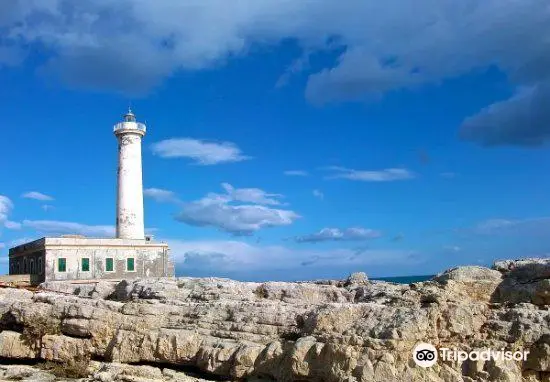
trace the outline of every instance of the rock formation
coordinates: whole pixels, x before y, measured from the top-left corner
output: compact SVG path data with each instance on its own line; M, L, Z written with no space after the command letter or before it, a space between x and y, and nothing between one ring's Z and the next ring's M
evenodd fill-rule
M365 274L356 274L344 281L247 283L215 278L187 278L122 281L117 283L77 284L54 282L42 284L37 292L15 289L0 289L0 379L44 380L53 381L56 377L42 362L87 368L87 380L110 381L120 380L135 381L265 380L288 381L450 381L454 382L489 381L550 381L550 258L496 262L492 269L472 266L451 269L426 282L404 285L368 280ZM452 361L438 362L430 368L421 368L413 363L412 350L420 342L468 351L476 349L529 350L527 361ZM22 363L27 365L9 366L5 363Z

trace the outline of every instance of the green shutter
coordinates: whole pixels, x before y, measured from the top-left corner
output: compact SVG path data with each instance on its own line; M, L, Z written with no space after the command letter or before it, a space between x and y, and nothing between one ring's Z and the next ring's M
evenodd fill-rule
M90 259L88 258L82 258L81 264L81 268L83 272L88 272L90 269Z
M105 262L106 266L106 269L104 269L108 272L110 272L114 270L114 267L113 258L106 258Z
M135 265L134 258L127 258L127 271L135 271Z
M66 272L66 259L64 258L59 258L58 261L58 272Z

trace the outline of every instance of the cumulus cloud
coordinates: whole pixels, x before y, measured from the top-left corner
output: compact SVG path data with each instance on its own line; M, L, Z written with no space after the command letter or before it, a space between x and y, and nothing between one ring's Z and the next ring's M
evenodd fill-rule
M48 195L44 194L40 192L34 191L30 191L32 192L27 192L21 195L24 198L32 199L42 201L50 201L54 200L54 198Z
M540 146L550 141L550 109L547 104L550 97L550 80L546 82L529 87L520 89L512 98L492 104L473 116L466 119L462 125L460 132L460 137L465 140L477 142L485 146L511 145Z
M399 0L377 1L353 0L342 2L327 0L314 1L246 0L229 5L219 0L186 1L172 0L158 1L124 0L117 1L65 0L25 1L13 0L0 4L0 27L4 31L0 49L0 60L15 62L36 44L45 47L46 61L38 72L57 76L70 85L130 92L144 92L179 70L193 70L222 65L228 58L245 54L253 44L277 44L284 40L292 40L303 49L287 73L309 71L305 93L309 100L316 103L372 97L395 89L408 89L467 73L475 69L496 66L505 73L513 84L529 88L542 83L550 77L550 42L544 38L550 30L550 14L546 0L505 1L499 0L476 1L420 0L406 4ZM526 108L512 105L514 111L492 110L490 119L483 112L464 124L465 137L484 144L516 143L531 144L540 140L527 126L504 127L503 137L495 138L490 127L507 114L512 122L521 120ZM312 69L304 57L330 48L336 60L329 60L320 68ZM489 136L479 133L480 129L488 132ZM14 56L15 48L23 51ZM290 79L285 75L282 84Z
M242 241L232 240L194 241L166 240L169 245L175 261L183 264L188 268L202 268L214 271L257 271L264 270L268 271L273 269L273 264L277 264L277 269L290 269L313 265L332 267L337 266L347 266L358 267L370 265L399 264L414 261L414 251L354 249L335 249L331 250L317 249L294 249L278 245L253 245Z
M229 142L217 142L193 139L189 138L174 138L154 143L152 146L153 153L164 158L189 158L193 160L195 164L202 165L213 165L223 163L238 162L250 159L250 157L243 155L240 148L233 143Z
M265 205L279 205L282 203L276 199L284 197L280 194L271 194L257 188L248 188L236 189L231 185L227 183L223 183L222 186L226 192L229 198L233 201Z
M236 188L227 182L220 185L226 193L210 193L201 199L190 202L181 201L173 191L153 188L144 190L144 194L160 202L169 202L178 205L181 209L175 216L176 220L194 226L214 227L236 235L249 235L263 228L288 225L299 218L298 214L288 209L272 208L267 206L280 206L284 205L279 199L284 198L282 194L269 193L257 188Z
M30 228L42 233L52 235L75 234L93 237L113 237L115 233L115 227L107 225L87 225L79 223L62 221L38 220L24 220L22 223L23 228Z
M265 205L280 205L278 199L283 195L266 193L262 190L254 188L237 189L225 183L221 185L227 193L223 194L211 193L199 200L183 204L183 208L176 217L177 220L195 226L206 226L215 227L224 231L239 235L248 235L262 228L289 225L299 218L298 214L291 210L271 208Z
M291 176L307 176L310 174L306 171L300 170L286 170L288 171L284 171L284 175Z
M386 182L404 180L415 178L416 175L412 172L406 169L398 168L393 168L374 171L358 170L335 166L330 166L325 169L333 172L326 179L345 179L357 181L374 182Z
M226 201L208 197L186 204L181 212L177 215L176 219L185 223L196 226L208 226L215 227L224 231L239 235L246 235L267 227L290 225L300 216L293 211L270 208L259 205L230 205Z
M7 197L2 195L0 195L0 223L1 223L5 222L8 218L9 213L10 213L13 208L13 204L11 200Z
M172 191L156 188L148 188L143 190L144 196L149 197L153 199L158 202L179 202L179 200L175 193Z
M13 222L10 222L8 219L9 215L11 212L13 208L13 204L11 200L7 197L2 195L0 195L0 229L3 227L9 228L11 227Z
M329 241L362 241L379 237L383 234L380 231L358 227L354 227L352 228L343 229L333 228L324 228L319 231L318 232L302 236L295 237L294 240L299 243L313 243Z

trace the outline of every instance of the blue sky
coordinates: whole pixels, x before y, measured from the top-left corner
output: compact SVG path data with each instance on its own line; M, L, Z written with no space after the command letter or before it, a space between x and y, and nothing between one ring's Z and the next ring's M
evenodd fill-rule
M406 2L329 2L242 1L231 6L219 1L81 1L53 0L30 2L13 0L0 4L0 107L2 146L0 153L0 272L6 272L7 248L19 242L47 235L78 233L90 236L111 236L114 225L117 147L111 128L131 104L139 120L149 124L143 147L146 227L159 239L170 243L179 274L226 276L246 280L340 278L355 270L374 276L430 274L458 264L489 264L495 259L547 255L550 251L550 165L546 143L550 136L550 40L540 37L549 34L550 8L546 1L416 2L414 18Z

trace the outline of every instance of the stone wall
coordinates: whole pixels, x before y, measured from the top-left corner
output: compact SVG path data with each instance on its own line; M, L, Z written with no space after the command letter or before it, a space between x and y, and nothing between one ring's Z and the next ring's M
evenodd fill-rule
M144 278L151 277L169 276L165 273L165 260L167 247L163 246L156 247L137 247L73 248L65 248L47 249L46 272L46 280L103 279ZM128 258L134 258L135 266L135 271L126 271L126 262ZM60 258L66 258L66 272L59 272L57 265ZM84 273L81 266L82 258L88 258L90 263L90 270ZM113 258L113 271L106 271L106 258Z
M45 238L10 249L10 274L26 274L33 273L41 276L40 281L71 280L113 279L126 279L170 276L174 276L174 267L170 260L168 246L164 243L156 243L143 240L72 238ZM127 270L127 258L134 258L134 271ZM107 258L113 258L113 271L107 271L106 263ZM82 262L84 258L89 259L89 271L83 271ZM65 271L59 271L59 259L65 259ZM31 258L34 265L34 272L31 272L30 266Z

